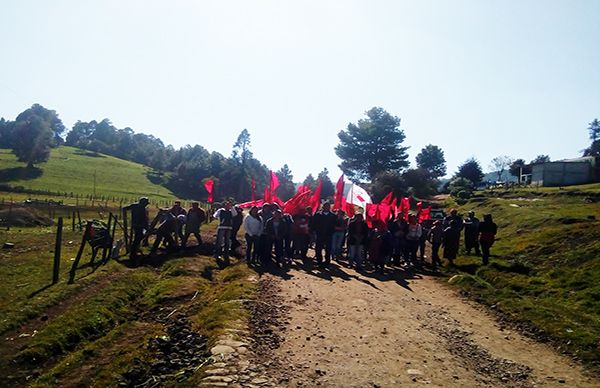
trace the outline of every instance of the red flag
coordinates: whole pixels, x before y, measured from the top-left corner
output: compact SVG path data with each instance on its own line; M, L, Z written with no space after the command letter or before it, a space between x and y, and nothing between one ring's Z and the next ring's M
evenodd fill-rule
M421 211L423 203L421 202L417 202L416 207L417 205L417 213Z
M315 190L310 200L310 206L312 207L313 215L318 211L320 203L321 192L322 186L322 182L323 181L319 180L319 184Z
M246 208L254 206L258 206L259 207L263 205L264 201L265 200L260 199L258 200L251 201L243 203L236 205L240 207L241 208Z
M430 220L431 218L431 206L421 210L419 214L419 221L420 223L425 220Z
M295 215L301 213L303 209L309 206L311 198L311 190L306 191L298 192L283 205L283 212L288 214Z
M389 220L392 212L391 211L391 206L386 204L379 204L378 206L377 219L382 222L386 224Z
M300 185L297 190L297 193L305 192L306 191L310 191L310 190L309 186L305 185Z
M273 194L279 185L279 180L276 174L271 171L270 172L270 184L269 188L272 195Z
M255 201L255 195L256 183L254 178L252 176L251 185L251 201Z
M271 190L270 192L269 187L265 187L264 192L264 194L263 199L265 203L270 203L271 201Z
M372 228L374 224L377 220L378 206L377 204L366 204L365 213L365 220L369 228Z
M344 210L343 202L344 200L343 191L344 193L344 175L342 174L338 181L336 185L336 189L334 197L334 202L333 209L340 209Z
M393 204L394 200L393 192L391 192L382 199L380 203L385 205L390 206Z
M403 197L400 202L400 206L396 208L396 214L403 214L405 220L408 220L408 216L410 209L410 198L408 197Z
M355 208L353 204L347 202L345 198L342 198L342 207L346 213L348 217L354 217L355 213Z
M205 190L206 189L208 193L207 203L213 203L214 201L213 191L214 187L214 182L211 178L204 183Z

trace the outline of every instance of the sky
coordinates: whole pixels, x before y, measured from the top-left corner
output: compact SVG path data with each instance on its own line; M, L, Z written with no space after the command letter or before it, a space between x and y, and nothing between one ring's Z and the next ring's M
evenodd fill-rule
M429 143L444 150L449 176L469 157L477 158L486 172L492 158L502 155L529 160L542 153L555 160L578 156L589 143L587 125L600 115L600 1L505 0L319 1L250 0L230 1L36 0L2 0L0 6L0 117L12 119L36 102L57 112L69 130L76 121L110 119L115 126L153 135L176 147L198 144L228 156L240 131L249 130L253 155L274 171L288 163L296 182L327 167L334 182L341 173L334 150L341 130L363 118L366 111L377 105L400 119L412 166L419 151Z

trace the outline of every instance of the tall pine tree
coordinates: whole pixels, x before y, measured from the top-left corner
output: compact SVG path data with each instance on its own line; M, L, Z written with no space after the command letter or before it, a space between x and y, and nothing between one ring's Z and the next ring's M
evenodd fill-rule
M342 161L340 167L346 176L352 181L357 182L365 179L371 181L381 172L390 171L400 172L409 165L407 152L408 147L402 147L405 136L404 131L400 129L400 118L391 115L380 107L375 107L366 112L367 119L360 119L357 124L350 123L346 129L339 132L338 137L340 142L335 148L335 152Z

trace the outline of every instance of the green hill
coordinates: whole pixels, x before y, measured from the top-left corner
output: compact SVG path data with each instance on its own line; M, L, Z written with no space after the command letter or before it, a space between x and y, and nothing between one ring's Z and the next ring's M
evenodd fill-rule
M522 324L534 333L554 339L564 351L600 370L600 260L600 184L573 186L565 190L557 188L525 189L502 192L483 192L459 208L463 214L473 209L480 218L486 213L491 213L499 227L498 240L492 248L493 257L490 266L481 266L481 259L470 256L461 256L457 261L457 268L462 274L452 280L478 300L493 307L501 313Z
M102 196L129 199L143 195L149 196L156 200L171 199L175 197L173 193L160 184L162 179L153 173L151 168L139 164L71 147L62 146L52 150L49 161L38 165L33 169L27 169L24 164L17 161L10 149L0 149L0 184L13 189L20 187L25 189L76 195L80 197L90 196L95 192L97 199Z

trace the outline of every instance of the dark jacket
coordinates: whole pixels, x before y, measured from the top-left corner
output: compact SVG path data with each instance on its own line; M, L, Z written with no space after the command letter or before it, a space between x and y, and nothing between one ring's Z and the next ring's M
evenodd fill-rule
M131 225L135 228L148 228L148 216L146 206L139 203L135 203L122 208L125 210L131 210Z
M491 245L495 240L495 236L497 232L497 225L492 221L484 221L479 224L480 242L487 243Z
M283 239L289 233L289 229L291 225L287 222L283 218L279 219L279 223L276 230L275 227L275 218L273 217L267 221L265 225L265 229L267 236L273 239Z
M323 211L319 211L312 217L310 226L312 231L313 231L319 236L332 236L334 232L337 218L335 214L331 212L325 213Z
M355 219L351 219L348 225L348 245L365 245L367 240L368 232L368 228L366 222L363 220L359 221Z

